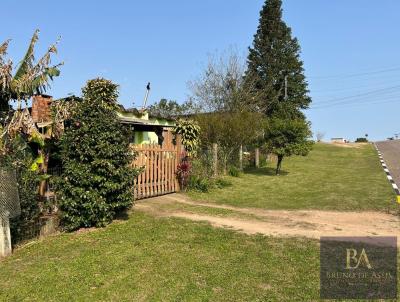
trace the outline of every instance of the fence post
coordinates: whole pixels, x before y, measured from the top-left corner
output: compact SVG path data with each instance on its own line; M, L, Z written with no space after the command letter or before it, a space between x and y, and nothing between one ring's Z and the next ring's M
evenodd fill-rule
M239 166L240 170L243 170L243 147L244 146L240 145L239 152Z
M218 172L218 145L215 143L214 142L212 146L213 162L213 172L214 176L217 176Z
M255 151L255 167L258 168L259 168L259 148L256 148Z
M11 245L11 239L10 232L9 219L5 214L2 218L0 215L0 255L1 257L5 257L11 254L12 250Z

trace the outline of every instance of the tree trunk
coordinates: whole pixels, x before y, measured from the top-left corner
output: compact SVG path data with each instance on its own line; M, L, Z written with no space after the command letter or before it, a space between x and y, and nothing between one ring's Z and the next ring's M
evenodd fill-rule
M278 158L276 170L276 175L279 175L280 173L282 161L284 156L282 155L278 155Z

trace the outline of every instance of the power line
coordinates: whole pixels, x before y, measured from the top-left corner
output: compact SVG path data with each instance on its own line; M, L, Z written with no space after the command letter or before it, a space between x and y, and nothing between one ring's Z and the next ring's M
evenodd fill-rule
M309 76L306 78L313 79L327 79L342 78L340 79L347 78L358 77L360 76L371 75L389 72L400 71L400 67L396 67L394 68L390 68L386 69L378 70L367 72L356 73L348 74L335 75L325 76Z
M313 106L308 109L323 109L335 107L336 108L358 105L362 105L381 104L395 102L400 102L400 95L391 95L393 96L388 96L385 98L378 100L374 99L364 100L361 103L360 101L356 102L339 103L333 104L327 104L320 106Z
M346 86L347 83L343 85L343 83L333 83L335 88L324 88L316 89L310 88L310 92L314 94L320 92L337 92L354 90L358 90L359 92L360 88L363 88L380 89L385 87L386 85L391 84L395 84L399 83L400 79L400 73L398 77L394 78L393 77L390 79L380 78L381 81L377 80L373 80L373 84L369 80L368 82L364 80L362 85L350 86ZM341 87L335 87L335 85L339 86ZM314 85L309 85L312 86Z
M320 102L317 103L319 104L328 104L335 103L346 100L362 97L372 95L378 93L383 93L392 91L400 88L400 85L395 85L397 86L393 86L380 89L373 90L363 93L361 93L349 96L337 98L335 98L328 100Z

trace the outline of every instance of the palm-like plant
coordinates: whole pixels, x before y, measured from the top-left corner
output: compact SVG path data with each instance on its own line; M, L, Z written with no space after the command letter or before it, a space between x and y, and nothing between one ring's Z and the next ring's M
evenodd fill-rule
M6 59L7 51L10 40L7 40L0 45L0 112L9 111L11 101L17 101L17 107L10 120L7 121L4 128L0 134L0 140L4 138L7 133L7 137L14 137L21 132L28 135L28 140L39 144L38 158L43 159L44 157L47 161L42 160L40 171L42 174L46 174L49 155L49 148L45 146L46 133L49 130L44 128L40 131L34 122L27 107L27 100L36 94L43 94L49 86L51 80L60 74L59 67L63 63L51 66L51 55L57 53L57 42L49 47L47 51L39 60L35 61L34 49L39 37L39 30L35 30L26 53L22 60L16 67L14 72L12 60ZM22 101L25 101L25 108L21 109ZM45 186L45 181L42 181L41 188Z
M17 66L15 72L14 71L12 60L6 59L7 51L10 40L7 40L0 45L0 111L8 111L10 101L17 101L17 110L21 109L21 101L26 101L31 98L34 94L43 94L49 86L49 82L55 77L60 74L59 67L62 63L51 66L51 55L57 52L57 42L49 47L46 53L37 61L35 60L34 53L35 45L39 37L39 30L36 30L33 35L27 51L24 57Z

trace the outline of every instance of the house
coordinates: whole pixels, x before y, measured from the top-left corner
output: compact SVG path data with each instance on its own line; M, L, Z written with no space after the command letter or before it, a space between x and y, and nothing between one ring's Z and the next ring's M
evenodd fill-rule
M347 141L346 139L339 137L335 138L331 138L331 142L334 143L346 143Z
M150 115L146 110L139 110L134 108L126 109L120 104L117 113L118 118L121 123L130 125L133 129L133 137L131 138L131 143L136 145L151 144L157 144L167 148L173 143L174 137L172 130L175 125L175 120ZM51 108L56 102L60 102L69 99L53 100L51 96L45 95L35 95L32 100L31 114L34 122L40 127L48 126L52 122L51 112Z
M146 110L139 110L135 108L127 109L120 105L120 109L116 112L121 123L131 125L133 128L134 136L131 140L132 143L136 145L151 144L156 144L164 146L162 147L167 147L173 144L173 136L172 130L175 125L175 120L150 115Z

